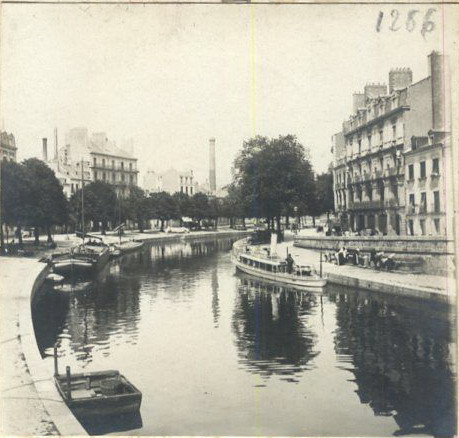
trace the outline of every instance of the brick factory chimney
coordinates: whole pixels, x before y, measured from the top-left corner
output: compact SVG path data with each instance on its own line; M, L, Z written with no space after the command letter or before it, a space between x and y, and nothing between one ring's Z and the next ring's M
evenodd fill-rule
M209 186L211 194L215 194L216 190L216 171L215 148L215 138L210 138L209 143Z
M391 69L389 73L389 95L394 90L399 89L403 89L411 85L413 78L412 70L409 68L397 68L395 69Z
M46 162L48 161L47 150L47 138L43 138L42 140L43 152L43 161Z

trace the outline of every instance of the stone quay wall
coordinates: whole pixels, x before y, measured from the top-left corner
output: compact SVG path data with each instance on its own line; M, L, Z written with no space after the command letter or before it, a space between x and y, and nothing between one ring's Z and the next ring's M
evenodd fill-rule
M420 236L306 236L295 236L294 245L298 247L319 250L330 251L334 251L342 247L351 248L358 248L363 254L368 253L373 249L378 252L382 251L386 253L395 253L397 259L401 261L402 266L427 274L445 275L454 271L454 241L444 237Z

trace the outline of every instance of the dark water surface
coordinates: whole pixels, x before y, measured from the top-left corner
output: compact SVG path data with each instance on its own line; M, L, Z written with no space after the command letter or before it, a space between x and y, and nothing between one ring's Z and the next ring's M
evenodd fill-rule
M53 362L50 355L54 342L59 341L60 369L70 364L72 372L118 369L143 392L141 415L126 419L113 419L87 426L90 433L110 433L148 435L327 435L335 436L452 435L455 431L455 348L452 318L442 306L415 300L329 286L324 294L304 292L267 285L235 271L228 254L232 241L222 239L165 244L146 248L142 253L126 256L110 265L94 283L64 290L43 288L34 305L34 324L38 343L52 373Z

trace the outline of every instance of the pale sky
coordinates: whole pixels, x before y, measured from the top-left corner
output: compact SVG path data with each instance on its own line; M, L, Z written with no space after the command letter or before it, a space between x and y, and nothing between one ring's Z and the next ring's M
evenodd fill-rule
M316 171L324 171L331 160L331 136L340 130L342 122L351 113L352 93L361 90L367 82L387 82L388 70L393 67L412 67L415 82L427 76L427 55L434 49L456 56L458 51L452 28L458 15L458 5L436 6L432 18L437 27L423 38L420 32L423 18L430 5L398 5L400 30L390 31L388 18L395 5L133 5L64 5L4 4L2 8L1 87L0 102L2 129L15 134L19 159L41 155L41 137L48 137L49 149L53 150L53 129L57 126L62 146L65 132L72 127L85 126L91 131L105 131L108 137L120 144L123 138L132 137L140 170L193 169L201 183L208 177L208 139L215 136L217 149L217 185L230 182L231 164L243 141L255 134L277 137L281 134L295 134L301 143L310 148L312 161ZM415 29L409 33L405 27L407 12L417 8ZM379 10L384 13L380 33L375 30Z

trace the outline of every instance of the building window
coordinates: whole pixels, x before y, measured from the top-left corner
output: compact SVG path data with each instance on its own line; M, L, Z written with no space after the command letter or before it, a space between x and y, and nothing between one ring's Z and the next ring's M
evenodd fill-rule
M427 203L426 192L422 192L421 194L420 207L419 212L422 213L426 213L426 207Z
M74 193L74 185L75 184L71 183L71 193Z
M102 167L105 167L105 159L102 159Z
M410 181L414 180L414 165L412 164L411 163L408 167L408 180Z
M129 163L129 170L132 171L132 163Z
M437 175L439 174L439 159L437 158L433 158L432 163L432 174Z
M106 174L104 171L102 175L103 181L107 180L106 179Z
M414 213L415 203L415 194L409 194L409 213Z
M98 178L98 173L99 172L95 171L95 180L99 179Z
M188 186L186 186L186 194L188 194Z
M123 174L121 174L121 181L124 182L125 180L125 175Z
M436 235L439 235L440 233L440 219L437 218L433 220L435 232Z
M183 193L183 186L181 186L180 189L181 193Z
M121 169L124 170L124 162L121 162Z
M371 134L370 134L367 136L368 140L368 147L370 150L371 146Z
M95 156L93 159L93 165L96 166L97 164L97 160Z
M383 130L380 130L379 133L379 137L380 145L383 145Z
M413 220L411 219L409 220L408 221L408 234L410 235L414 235L414 227Z
M116 161L112 160L112 168L115 168L115 162Z
M425 161L421 161L420 164L420 178L426 178L426 163Z
M425 231L425 219L421 219L420 222L421 235L425 235L426 234Z
M396 124L393 124L392 127L392 137L394 141L396 139L397 129Z
M434 198L434 211L435 213L439 213L440 211L440 193L439 191L435 191L433 192Z
M133 184L134 180L133 175L130 175L130 183Z
M116 175L114 171L112 174L112 181L115 181L116 179Z

